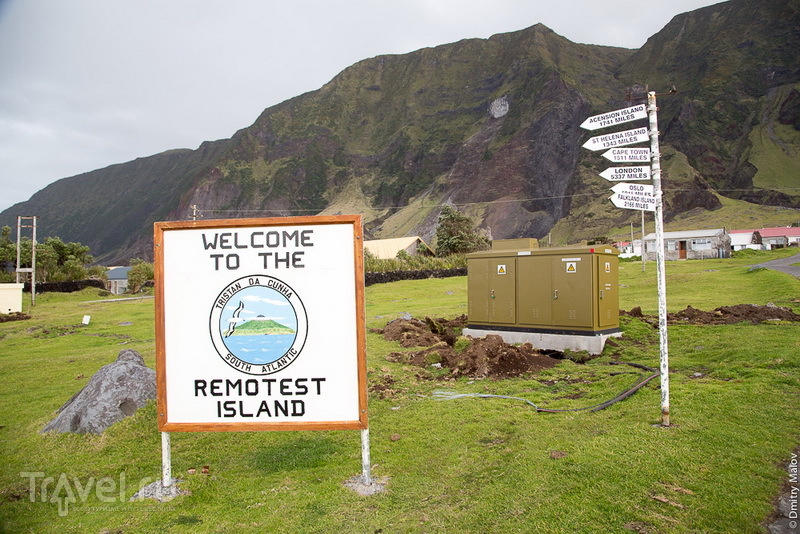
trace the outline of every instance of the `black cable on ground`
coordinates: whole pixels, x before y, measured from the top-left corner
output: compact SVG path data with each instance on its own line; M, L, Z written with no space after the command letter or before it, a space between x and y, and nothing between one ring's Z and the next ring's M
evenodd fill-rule
M482 394L477 393L459 394L453 392L443 391L438 391L434 392L434 396L445 400L468 397L485 398L500 398L523 401L533 407L537 412L558 413L581 411L588 410L594 412L604 409L630 396L653 379L659 376L660 372L652 368L640 364L625 362L609 362L614 365L627 365L654 372L650 376L646 377L639 373L636 373L639 377L635 383L610 400L594 405L586 407L570 409L558 409L542 408L525 398L502 395ZM613 373L613 375L625 374L627 373Z

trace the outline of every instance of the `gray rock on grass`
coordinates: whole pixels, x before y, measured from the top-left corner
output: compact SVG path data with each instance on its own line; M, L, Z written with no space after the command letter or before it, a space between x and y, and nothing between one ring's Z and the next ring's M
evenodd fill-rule
M145 366L142 356L136 350L126 349L119 353L116 361L103 367L91 378L87 384L58 410L58 415L43 428L42 432L100 433L113 424L133 414L150 400L156 398L155 371Z

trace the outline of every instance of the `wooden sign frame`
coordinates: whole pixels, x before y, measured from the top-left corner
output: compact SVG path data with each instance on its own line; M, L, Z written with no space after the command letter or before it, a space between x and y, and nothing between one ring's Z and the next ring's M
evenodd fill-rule
M367 430L366 352L364 298L363 233L361 215L326 216L161 222L154 223L156 356L158 427L161 432L184 431ZM277 356L269 363L255 363L247 353L255 349L233 349L234 341L266 343L286 338L286 344L276 349L258 349ZM263 314L254 317L256 306L271 306L284 305L283 314L291 317L285 326ZM251 314L247 320L231 309L238 301L238 312ZM271 304L250 304L258 300Z

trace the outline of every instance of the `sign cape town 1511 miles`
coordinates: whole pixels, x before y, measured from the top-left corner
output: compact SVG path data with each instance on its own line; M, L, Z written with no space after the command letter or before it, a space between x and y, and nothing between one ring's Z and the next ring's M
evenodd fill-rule
M157 370L160 430L266 430L332 428L366 428L366 388L363 320L363 271L360 217L354 216L318 217L155 223L157 291Z

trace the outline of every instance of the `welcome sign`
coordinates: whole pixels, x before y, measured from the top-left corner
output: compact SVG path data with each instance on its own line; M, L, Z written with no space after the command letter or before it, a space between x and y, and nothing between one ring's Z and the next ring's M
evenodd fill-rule
M367 429L363 269L363 240L360 216L305 217L166 222L155 223L156 342L159 431Z

